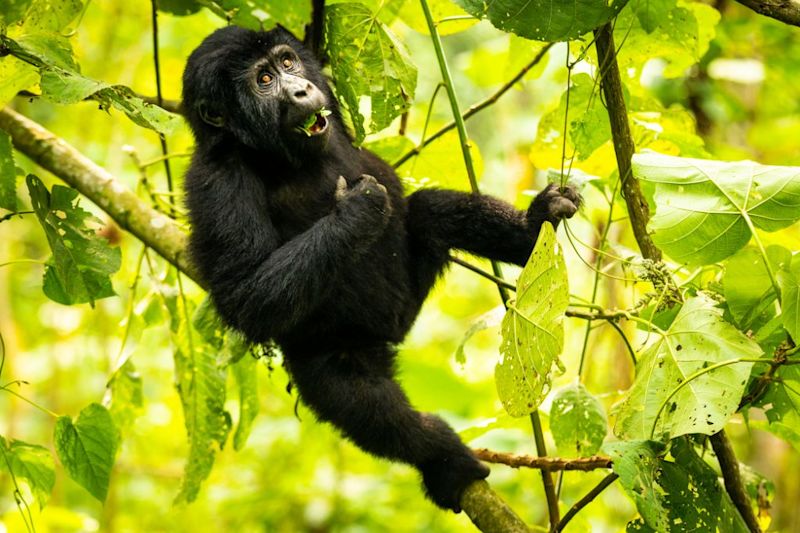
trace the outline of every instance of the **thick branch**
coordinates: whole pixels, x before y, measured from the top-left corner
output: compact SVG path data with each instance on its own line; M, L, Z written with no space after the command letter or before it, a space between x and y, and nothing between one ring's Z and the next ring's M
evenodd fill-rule
M67 143L35 122L6 107L0 111L0 128L9 133L16 149L84 195L106 212L121 228L131 233L202 286L199 276L186 257L186 235L174 221L148 206L123 184L104 169L91 161ZM461 502L462 508L481 531L491 533L530 531L525 524L484 481L474 483L467 488Z
M609 23L595 31L596 45L601 74L601 83L606 101L621 182L633 230L642 255L647 259L657 261L661 259L661 251L655 246L646 229L649 218L649 208L641 192L638 182L631 172L631 159L635 149L629 128L627 112L623 96L622 83L615 54L616 50L613 37L613 26ZM711 441L717 455L727 492L752 532L757 533L761 531L744 488L739 471L738 461L723 430L712 436Z
M595 31L595 40L601 76L601 84L607 106L623 196L626 202L634 235L642 254L645 258L657 261L661 259L661 252L655 245L647 232L646 226L650 216L648 204L643 196L637 179L632 176L631 162L635 147L631 134L618 64L615 55L616 51L611 24L607 24Z
M525 467L549 471L589 471L606 468L611 468L612 461L609 457L601 456L595 456L572 459L567 459L552 457L543 457L527 455L518 455L484 449L472 449L476 456L481 460L490 463L503 464L515 468Z
M187 260L185 251L186 234L167 216L149 207L124 185L104 169L97 165L64 141L35 122L6 107L0 111L0 127L10 134L15 148L77 190L101 208L123 229L131 233L197 282L200 276Z
M800 26L800 3L794 0L735 0L739 3L758 13L790 25Z

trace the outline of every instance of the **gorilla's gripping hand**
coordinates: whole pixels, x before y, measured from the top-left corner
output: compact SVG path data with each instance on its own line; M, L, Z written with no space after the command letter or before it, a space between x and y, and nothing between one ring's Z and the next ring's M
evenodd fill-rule
M582 199L573 185L567 185L562 188L557 184L551 183L537 195L531 203L527 211L526 216L529 225L535 227L537 233L543 221L549 221L555 228L562 218L570 218L576 213L582 203Z

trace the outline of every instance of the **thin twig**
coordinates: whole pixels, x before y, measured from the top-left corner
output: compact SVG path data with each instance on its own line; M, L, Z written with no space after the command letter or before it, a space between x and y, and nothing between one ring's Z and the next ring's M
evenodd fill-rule
M486 108L497 102L501 96L502 96L518 83L525 75L543 59L554 43L548 43L538 54L513 77L494 93L482 101L471 106L461 115L462 119L466 120ZM392 164L394 168L398 167L412 157L419 154L425 147L446 133L457 127L456 121L454 120L427 138L414 148L402 156Z
M564 516L554 529L555 533L563 531L569 521L581 510L595 499L598 495L615 481L619 478L618 474L614 473L610 473L596 486L592 490L579 500L566 512Z
M480 449L473 449L473 453L482 461L495 464L502 464L514 468L526 467L550 472L559 471L591 471L599 469L606 469L612 467L612 461L610 457L596 455L596 456L569 459L553 457L543 457L506 453L482 448Z

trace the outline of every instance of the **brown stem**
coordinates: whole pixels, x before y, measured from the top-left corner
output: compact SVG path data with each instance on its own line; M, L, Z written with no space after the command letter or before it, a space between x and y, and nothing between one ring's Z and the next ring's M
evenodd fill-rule
M792 0L735 0L739 3L758 13L777 20L789 25L800 26L800 4Z
M729 440L724 431L721 431L710 437L711 444L720 465L726 489L734 504L739 511L747 526L752 533L760 533L761 530L747 494L746 494L740 472L739 464Z
M473 453L481 460L488 463L501 464L515 468L525 467L543 470L551 472L556 471L589 471L611 467L612 463L611 458L603 456L595 456L571 459L551 457L542 457L527 455L520 455L494 451L486 449L473 449Z
M626 108L623 96L622 83L616 58L612 24L608 23L595 31L595 41L601 73L601 84L606 101L622 188L635 237L643 257L655 261L661 260L661 251L655 246L646 229L649 218L649 208L641 192L638 182L631 172L631 159L635 149L630 132ZM742 483L737 460L724 431L719 431L711 440L719 461L726 489L731 498L750 529L754 532L760 531Z
M567 512L562 519L557 525L554 530L555 533L563 531L569 521L581 510L595 499L598 495L620 477L615 472L608 475L596 486L588 493L574 504Z
M601 84L607 106L613 141L621 184L621 190L626 202L634 235L642 254L645 258L657 261L661 259L661 251L656 247L646 229L650 215L648 204L643 196L637 179L633 177L631 170L631 161L635 148L630 129L619 69L615 54L616 50L613 37L613 30L611 24L606 24L594 32L596 49L600 66Z

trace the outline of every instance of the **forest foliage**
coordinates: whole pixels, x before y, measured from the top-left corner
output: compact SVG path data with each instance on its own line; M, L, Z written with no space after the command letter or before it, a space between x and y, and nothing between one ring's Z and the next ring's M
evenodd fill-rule
M458 253L451 274L441 283L402 350L401 376L416 406L445 414L472 446L516 454L556 455L572 466L593 455L611 459L611 470L537 472L495 466L488 482L528 525L546 530L711 531L796 530L800 439L800 275L800 135L800 46L795 28L727 3L678 0L530 0L365 0L361 1L165 0L139 6L71 0L0 0L0 105L7 105L54 131L116 176L110 187L80 188L67 178L82 166L72 160L47 173L8 125L14 116L0 116L0 393L0 525L9 531L186 530L213 522L220 530L357 530L393 522L398 530L461 531L469 518L445 515L423 501L410 470L364 456L298 406L274 346L251 346L224 326L192 275L152 252L159 243L120 234L141 211L111 208L120 189L134 189L142 205L168 216L151 224L188 230L179 187L192 142L175 101L180 91L179 73L188 54L212 29L231 23L259 30L280 24L301 37L322 23L321 53L355 143L393 163L409 191L432 185L493 193L523 208L548 181L579 185L586 205L575 219L544 229L524 270L491 264ZM607 98L611 68L594 52L602 27L613 30L614 58L621 72L622 108ZM625 154L618 118L628 123L636 155ZM645 228L635 228L632 199L651 217ZM652 256L642 237L665 255Z

